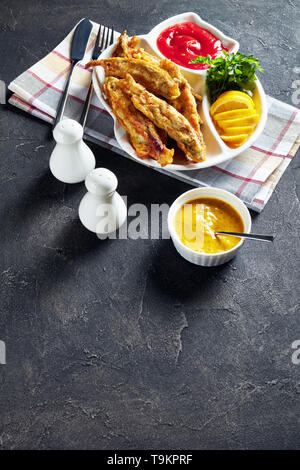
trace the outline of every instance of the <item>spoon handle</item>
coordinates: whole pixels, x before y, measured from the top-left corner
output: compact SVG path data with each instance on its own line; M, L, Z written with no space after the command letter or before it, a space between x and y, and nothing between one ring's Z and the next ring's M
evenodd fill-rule
M214 233L217 235L226 235L243 238L251 239L256 240L269 242L273 242L273 241L275 237L273 235L269 235L251 234L246 233L228 232L218 231Z

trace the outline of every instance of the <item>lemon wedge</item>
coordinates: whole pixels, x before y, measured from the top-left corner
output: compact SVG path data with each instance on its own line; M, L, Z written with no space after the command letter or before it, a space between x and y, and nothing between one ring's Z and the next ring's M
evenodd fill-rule
M255 109L250 109L244 108L246 109L236 109L220 113L215 114L213 117L214 120L218 122L218 121L223 120L235 119L253 115L257 113Z
M255 114L253 115L240 118L225 120L218 121L218 125L223 129L227 129L233 127L237 127L248 126L259 123L259 118L260 118L259 114Z
M221 135L222 140L228 144L232 146L240 147L248 138L249 137L248 134L240 134L238 135L229 136L227 135Z
M233 136L241 134L246 134L251 135L255 128L255 125L251 125L253 126L247 126L231 127L224 129L221 131L225 134L223 135L229 136L227 135Z
M260 116L251 97L247 94L243 92L235 90L230 90L220 95L218 99L213 104L210 109L210 113L222 140L229 146L233 148L236 148L244 144L249 137L253 132L260 118Z
M223 93L219 97L212 105L210 109L210 112L213 117L216 114L224 112L231 111L235 109L255 109L254 103L251 97L245 93L235 90L231 90L233 91L228 91Z

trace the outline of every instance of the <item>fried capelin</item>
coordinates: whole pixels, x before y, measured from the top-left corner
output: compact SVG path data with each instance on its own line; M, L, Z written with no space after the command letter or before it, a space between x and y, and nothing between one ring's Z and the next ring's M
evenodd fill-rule
M168 71L168 72L174 80L178 80L180 91L180 96L173 100L169 100L169 103L173 106L182 114L186 117L194 129L198 134L201 141L203 141L203 136L200 127L201 118L200 117L198 111L197 103L191 87L187 80L183 76L178 66L174 63L166 59L161 61L161 67Z
M139 59L147 61L154 65L159 67L160 65L160 60L156 57L147 52L142 48L140 48L132 52L132 57L136 59Z
M119 37L116 44L116 47L112 55L114 57L116 57L131 58L133 53L139 42L139 38L135 36L133 36L129 41L129 38L126 30L124 30Z
M187 118L197 132L198 131L201 136L200 125L202 121L198 111L198 102L202 102L202 97L193 90L188 82L181 73L177 65L166 59L161 60L146 51L142 48L140 48L135 51L132 51L132 58L141 59L149 62L166 70L178 85L180 89L180 96L171 102L170 103Z
M134 106L154 123L158 127L166 131L170 137L176 141L178 146L186 155L190 159L196 162L205 160L206 149L203 140L200 140L199 136L188 120L173 107L165 101L148 92L143 86L136 82L132 76L128 74L125 79L119 81L118 85L125 93L129 95Z
M175 99L180 95L180 91L178 85L171 77L168 72L153 64L145 60L114 57L112 58L94 61L89 62L86 66L86 68L93 66L101 66L104 68L106 76L112 76L118 78L125 78L128 73L139 83L143 85L154 94L160 95L167 99Z
M202 102L203 99L202 96L197 93L192 89L192 93L196 100L200 102Z
M134 107L130 99L118 86L119 80L113 77L105 78L104 89L105 94L116 117L124 129L128 132L130 140L138 155L142 159L150 157L154 158L162 166L172 163L173 159L174 150L167 149L161 140L158 132L152 122Z
M140 39L136 36L131 36L133 37L129 40L128 45L128 47L132 50L136 49L140 41Z

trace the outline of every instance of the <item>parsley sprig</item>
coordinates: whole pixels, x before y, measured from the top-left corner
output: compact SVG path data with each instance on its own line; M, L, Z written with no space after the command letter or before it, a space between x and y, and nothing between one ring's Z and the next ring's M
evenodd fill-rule
M249 91L253 90L256 78L255 74L257 69L261 72L265 71L260 66L259 59L255 58L251 55L247 56L239 52L235 53L228 53L223 50L223 56L212 60L210 56L205 57L200 56L189 62L192 63L204 63L210 65L211 67L207 72L207 83L209 98L212 103L224 92L230 90L239 90L250 94Z

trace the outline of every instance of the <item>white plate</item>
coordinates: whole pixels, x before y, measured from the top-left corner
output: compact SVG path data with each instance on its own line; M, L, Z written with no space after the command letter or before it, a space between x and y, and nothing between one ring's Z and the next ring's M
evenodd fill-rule
M267 117L267 108L266 97L262 86L258 78L255 82L255 88L253 94L253 99L256 105L257 110L261 115L260 120L254 132L243 145L236 149L229 148L221 139L213 123L209 113L210 105L205 87L206 74L207 70L194 70L179 66L183 74L188 80L194 90L203 96L202 107L200 114L203 121L201 128L207 148L206 161L197 163L189 162L185 164L170 164L163 168L170 170L174 170L178 171L200 169L205 168L219 164L235 157L240 154L252 145L263 131ZM138 36L140 39L140 47L156 56L163 57L156 45L156 41L161 31L168 27L177 23L186 22L193 22L202 27L210 31L221 40L224 46L228 48L229 52L236 52L239 48L239 43L225 35L220 31L208 23L204 21L195 13L185 13L170 18L157 25L146 35ZM95 67L93 71L93 83L96 94L103 106L113 118L114 122L114 131L116 139L121 148L129 154L134 159L140 163L153 167L162 168L154 159L140 159L129 141L127 133L117 121L110 107L105 100L102 88L105 77L104 71L102 67ZM99 59L105 59L111 57L115 44L106 49L99 57Z

